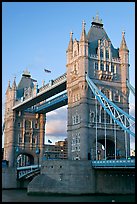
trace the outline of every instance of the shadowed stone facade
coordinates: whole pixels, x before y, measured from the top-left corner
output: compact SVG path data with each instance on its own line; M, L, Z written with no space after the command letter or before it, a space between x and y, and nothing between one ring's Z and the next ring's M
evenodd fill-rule
M129 93L126 84L126 79L129 79L129 53L125 39L125 33L122 31L122 39L120 49L115 49L113 46L111 41L104 30L102 22L97 15L93 21L88 34L86 34L85 27L85 22L82 23L82 33L79 41L75 39L73 41L73 32L70 33L70 39L67 51L67 81L68 103L68 158L74 160L78 159L80 160L95 159L96 127L96 101L94 95L88 86L85 77L87 72L88 75L103 93L118 106L126 112L129 113ZM97 129L98 151L101 147L101 145L105 146L105 119L106 121L106 145L107 151L106 156L113 156L115 143L114 134L114 122L107 113L105 113L103 108L97 101ZM128 157L130 153L130 142L129 135L126 136L127 141L127 145L125 145L125 133L120 127L116 125L116 139L117 151L120 150L120 155L125 157L125 146L127 150Z
M119 126L115 125L111 118L104 111L100 104L96 100L86 81L86 73L107 97L126 112L129 113L129 92L126 83L126 79L129 79L129 53L125 39L125 34L123 31L121 44L119 49L115 49L112 44L103 27L102 22L97 15L92 24L87 35L85 29L85 22L82 23L82 33L79 41L73 38L73 32L70 33L70 39L67 51L67 84L68 106L68 124L67 128L68 136L68 160L48 160L42 162L40 175L36 176L28 185L28 193L65 193L74 194L97 193L134 193L134 169L129 169L129 172L125 169L116 169L112 170L108 169L95 170L91 165L91 160L97 159L104 159L104 151L102 145L106 148L106 156L113 156L115 152L115 141L116 143L116 151L120 150L120 156L126 157L125 149L127 149L127 156L130 156L130 139L128 134L125 135L124 131ZM20 97L27 96L31 96L37 93L37 88L36 84L32 84L30 80L28 83L28 77L31 81L29 73L24 75L27 77L27 89L23 87L23 92L17 93L17 89L15 80L11 89L9 84L6 94L5 121L5 133L4 158L10 161L10 166L14 166L15 159L19 152L15 151L15 147L18 145L19 133L21 136L23 148L19 145L21 152L25 154L30 154L34 156L36 161L35 152L37 144L33 138L35 134L39 134L38 141L40 152L42 158L43 153L45 116L42 114L38 115L22 112L15 112L11 110L14 104L17 99L16 94ZM96 129L97 131L97 150L101 150L100 158L96 156ZM114 128L116 131L116 138L114 138ZM106 132L106 147L105 144L105 130ZM25 140L27 132L30 134ZM19 122L22 127L18 128ZM122 176L125 171L125 177ZM25 83L20 83L21 86Z
M33 114L28 112L22 111L13 111L12 108L17 102L17 101L24 100L24 98L27 98L33 96L31 95L36 95L37 91L36 83L34 83L34 81L31 77L30 73L26 70L22 75L22 77L17 87L16 85L15 78L12 87L11 87L9 82L8 87L6 93L5 112L4 123L5 121L4 140L4 159L9 161L9 166L15 166L17 157L21 154L27 156L27 161L20 161L21 165L26 165L28 161L31 164L37 163L36 148L40 148L40 155L38 156L42 157L43 153L44 138L45 132L45 115L43 114Z

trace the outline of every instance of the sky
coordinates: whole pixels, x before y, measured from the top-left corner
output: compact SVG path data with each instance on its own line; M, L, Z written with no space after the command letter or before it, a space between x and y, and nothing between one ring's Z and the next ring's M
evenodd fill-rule
M31 74L32 78L38 80L38 86L41 87L43 79L47 83L52 79L54 79L66 72L66 52L70 37L70 32L73 31L73 38L79 40L81 35L82 27L82 21L85 20L86 24L86 34L89 31L93 17L98 13L104 24L104 28L114 47L116 48L120 47L122 36L122 31L125 30L125 36L129 52L129 60L130 66L129 70L130 78L130 83L135 87L135 2L3 2L2 5L2 117L4 113L5 93L7 88L8 80L12 83L15 76L17 85L21 78L23 71L27 69ZM55 141L61 140L67 137L67 106L65 106L47 114L46 134L45 143L49 139L55 143ZM135 97L130 93L130 114L135 115ZM134 149L134 138L131 136L131 145ZM44 68L51 70L50 74L44 72ZM52 125L55 120L54 127Z

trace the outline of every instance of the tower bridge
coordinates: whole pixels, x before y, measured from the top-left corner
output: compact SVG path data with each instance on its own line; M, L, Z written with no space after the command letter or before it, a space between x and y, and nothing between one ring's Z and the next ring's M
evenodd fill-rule
M84 21L82 24L82 30L80 40L73 40L73 32L70 33L70 39L66 54L67 56L66 73L54 80L52 80L47 84L39 88L37 84L32 79L30 73L26 70L22 75L21 80L17 87L15 79L11 87L9 82L6 93L5 112L5 116L4 120L5 124L4 134L5 138L4 143L4 159L9 162L9 168L14 168L16 172L15 177L28 179L26 178L34 177L32 181L28 184L28 192L35 192L82 193L134 193L134 174L135 160L128 160L130 157L130 134L135 137L135 133L131 130L131 126L135 126L135 118L129 114L129 90L131 86L133 93L134 89L127 80L129 80L129 52L125 38L125 33L122 31L122 38L119 50L115 49L112 43L104 29L102 21L96 16L92 23L88 34L86 34ZM43 160L44 150L45 125L46 121L46 113L56 109L68 104L67 112L68 116L67 125L68 155L68 160ZM109 181L106 185L107 176L114 183L113 188ZM99 188L100 181L105 188ZM21 166L17 167L19 159ZM130 182L130 188L125 185ZM121 185L124 190L124 192L121 191ZM123 180L123 171L125 172ZM36 163L39 164L37 169Z

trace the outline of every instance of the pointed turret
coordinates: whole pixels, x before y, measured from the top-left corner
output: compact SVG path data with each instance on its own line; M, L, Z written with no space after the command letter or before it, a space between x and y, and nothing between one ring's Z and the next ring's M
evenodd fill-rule
M120 50L127 50L128 52L128 49L125 38L125 32L123 30L122 35L122 39L120 47Z
M121 64L121 81L125 83L126 83L126 79L129 79L129 52L126 42L125 37L125 33L123 30L122 35L122 39L119 51L119 55Z
M70 39L67 51L73 51L73 32L70 32Z
M11 89L10 83L10 79L8 82L8 84L7 91Z
M16 89L17 85L16 87L16 77L14 77L14 80L12 85L12 89Z
M7 86L6 94L11 90L10 81L9 79L8 84L8 88Z
M79 43L79 52L80 56L88 56L88 41L86 35L85 26L86 24L84 20L82 22L82 32L81 37Z
M69 64L72 59L73 55L73 32L70 32L70 39L67 51L66 50L67 56L67 64Z
M82 41L86 42L87 40L86 35L85 26L86 24L84 20L82 22L82 32L81 36L80 41Z

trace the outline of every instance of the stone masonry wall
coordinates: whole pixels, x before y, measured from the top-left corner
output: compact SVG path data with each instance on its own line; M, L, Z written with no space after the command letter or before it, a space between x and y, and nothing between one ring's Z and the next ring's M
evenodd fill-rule
M94 170L91 168L90 161L78 161L80 160L75 161L53 160L52 161L48 160L43 163L41 171L41 175L36 176L29 184L28 187L28 193L61 193L74 194L95 193L95 183Z

